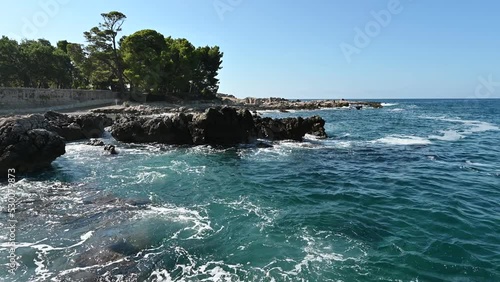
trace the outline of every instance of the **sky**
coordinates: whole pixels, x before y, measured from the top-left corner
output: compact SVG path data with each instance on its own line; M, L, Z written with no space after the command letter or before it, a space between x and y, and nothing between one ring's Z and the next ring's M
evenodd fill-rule
M500 0L469 1L465 0L157 0L145 1L101 0L0 0L0 34L19 40L45 38L54 44L61 39L84 44L83 33L101 22L101 13L117 10L128 16L121 35L128 35L142 29L154 29L166 36L189 39L195 46L218 45L224 53L223 68L220 72L220 92L242 97L263 97L351 99L360 98L380 99L395 98L500 98Z

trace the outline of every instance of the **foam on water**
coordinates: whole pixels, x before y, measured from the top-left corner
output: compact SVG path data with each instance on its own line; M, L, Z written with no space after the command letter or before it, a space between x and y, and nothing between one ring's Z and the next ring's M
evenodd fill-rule
M389 145L428 145L432 144L432 142L426 138L418 137L419 136L398 135L389 135L389 136L375 140L374 143L381 143Z
M393 108L395 109L391 109L388 111L393 112L402 112L405 110L401 108Z
M390 107L399 105L399 103L382 103L381 105L384 107Z
M197 210L189 209L184 207L168 206L149 206L148 208L139 212L134 216L134 220L141 220L147 218L161 218L167 221L176 222L185 224L185 226L178 230L173 234L172 238L179 238L181 234L181 233L189 237L184 237L180 238L184 240L197 239L203 239L208 234L209 234L215 231L211 226L211 221L207 215L203 215ZM201 211L205 213L207 212Z
M443 131L439 131L443 134L442 136L436 135L430 135L428 138L431 140L452 141L456 141L461 139L465 137L465 135L458 132L454 130L445 130Z

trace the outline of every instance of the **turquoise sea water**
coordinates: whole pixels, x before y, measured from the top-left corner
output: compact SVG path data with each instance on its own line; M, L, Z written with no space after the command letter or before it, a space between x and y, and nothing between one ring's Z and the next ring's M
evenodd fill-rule
M14 277L7 274L7 213L0 214L0 277L6 281L97 281L166 281L500 281L500 100L387 100L384 109L299 111L288 113L263 113L273 117L321 115L327 122L328 140L319 140L309 137L304 143L280 142L273 148L254 148L250 146L228 149L204 147L184 148L155 145L123 145L106 136L106 142L117 143L119 156L102 155L101 148L75 143L67 144L66 154L55 161L52 170L25 178L19 175L14 187L19 198L16 233L20 266ZM8 204L3 196L2 208ZM0 192L7 191L4 184Z

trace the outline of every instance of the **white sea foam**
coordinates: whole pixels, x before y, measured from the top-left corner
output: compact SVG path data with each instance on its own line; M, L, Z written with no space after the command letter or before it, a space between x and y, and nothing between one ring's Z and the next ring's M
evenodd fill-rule
M188 209L183 207L169 206L161 206L159 207L151 206L147 209L139 212L133 219L154 218L162 218L168 221L182 223L185 225L172 236L174 238L179 238L179 235L183 232L189 232L190 236L187 238L180 238L183 239L200 239L204 238L206 234L213 231L209 217L201 215L199 211Z
M488 122L475 120L465 120L458 118L450 118L443 116L438 117L426 116L421 116L421 118L428 119L443 121L449 122L452 123L457 123L462 124L466 127L463 129L463 133L467 135L474 133L476 133L488 131L496 131L500 130L499 126Z
M400 104L397 103L382 103L381 105L384 107L390 107L395 106Z
M234 210L243 211L246 213L246 216L255 215L260 219L260 223L256 224L260 227L261 232L265 227L272 225L279 212L274 209L264 208L250 201L249 201L247 197L241 197L239 200L230 202L221 201L217 201L217 203L227 206Z
M382 143L390 145L429 145L433 143L429 140L430 139L415 136L397 135L391 135L376 140L372 142L378 143Z
M472 162L468 160L466 162L467 165L479 167L493 167L492 165L475 162Z
M455 127L447 130L439 131L444 135L432 135L428 138L432 140L451 141L456 141L467 137L467 136L488 131L496 131L500 130L500 127L494 124L488 122L473 120L465 120L458 118L450 118L443 116L434 117L432 116L421 116L421 118L441 121L458 124L459 127L455 126Z
M22 242L18 242L15 244L16 248L31 248L36 250L36 257L32 260L36 266L35 273L35 278L31 281L46 281L55 274L49 271L48 264L49 266L50 262L47 257L49 252L70 249L74 248L83 244L92 237L94 231L88 231L88 232L80 236L80 241L72 245L64 247L54 247L50 245L46 244L41 244L48 239L46 238L33 243ZM0 243L0 249L4 247L11 247L10 243Z
M401 108L393 108L395 109L391 109L388 111L393 112L401 112L405 110Z
M461 139L465 136L464 135L454 130L447 130L443 131L439 131L443 134L442 136L436 135L432 135L428 137L431 140L453 141L456 141Z
M351 148L354 144L354 142L353 141L349 141L333 140L329 139L331 140L324 140L323 143L325 147L329 148L333 148L342 149Z
M184 175L185 173L200 174L204 174L206 170L206 166L193 166L189 164L185 161L180 161L175 160L171 161L172 166L168 167L172 170L179 174Z
M166 174L155 171L142 171L137 174L137 179L136 183L139 184L143 184L148 183L148 184L157 182L157 181L166 177L167 176Z
M166 282L170 282L174 281L167 270L163 269L164 270L159 270L157 269L152 272L149 278L151 280L149 281Z

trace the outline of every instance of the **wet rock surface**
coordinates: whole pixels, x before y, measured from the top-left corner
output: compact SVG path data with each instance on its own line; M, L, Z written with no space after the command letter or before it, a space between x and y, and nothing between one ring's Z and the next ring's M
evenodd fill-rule
M104 115L87 114L83 115L73 116L66 115L54 112L48 112L43 115L14 116L10 117L0 118L0 170L14 169L18 172L34 172L49 167L52 161L65 153L65 141L72 141L95 137L100 137L104 132L104 128L112 124L112 120ZM1 178L7 177L3 173Z
M45 168L49 166L53 160L65 153L65 146L64 139L55 133L47 130L48 124L46 120L41 115L33 115L22 117L12 117L0 119L0 171L5 172L9 169L15 169L16 172L31 172ZM6 177L3 172L1 177Z
M68 141L74 141L84 139L101 137L104 132L104 128L112 125L112 119L103 114L88 114L75 116L71 116L54 112L47 112L44 116L50 125L47 129L55 132Z
M157 143L183 145L231 145L254 142L258 137L274 141L288 139L301 141L305 134L311 134L321 137L327 137L324 128L325 121L319 116L308 118L297 118L275 119L254 116L247 110L240 110L229 107L224 107L220 109L210 108L200 114L187 114L182 113L169 116L149 117L124 116L117 119L112 128L112 135L119 141L130 143Z

